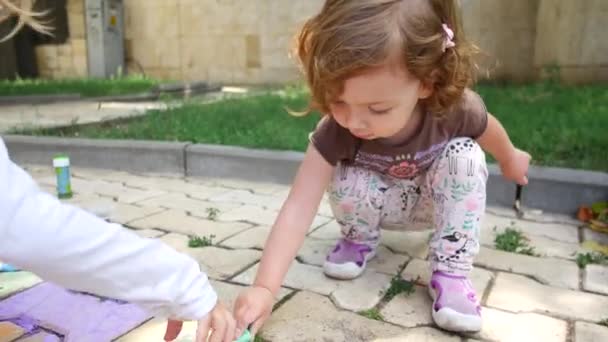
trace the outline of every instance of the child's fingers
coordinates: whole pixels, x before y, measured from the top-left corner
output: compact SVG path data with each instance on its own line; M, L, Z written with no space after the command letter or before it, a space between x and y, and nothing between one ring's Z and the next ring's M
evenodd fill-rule
M250 331L254 337L257 333L262 326L265 320L265 317L260 317L251 325L251 329Z
M236 327L236 322L231 313L230 312L226 312L226 320L227 324L225 332L224 341L225 342L232 342L241 335L235 335Z
M172 320L168 320L167 325L167 326L164 338L165 341L172 341L176 339L181 331L183 323L182 321Z
M221 317L221 316L216 319L213 320L212 325L212 333L209 339L209 342L223 342L226 331L228 324L224 317Z
M248 306L244 305L236 309L235 316L237 322L236 331L236 335L239 336L243 333L250 323L245 320L245 316L247 312L248 308Z
M198 324L196 334L196 342L206 342L208 338L209 334L210 326L211 322L210 315L204 319L199 321Z

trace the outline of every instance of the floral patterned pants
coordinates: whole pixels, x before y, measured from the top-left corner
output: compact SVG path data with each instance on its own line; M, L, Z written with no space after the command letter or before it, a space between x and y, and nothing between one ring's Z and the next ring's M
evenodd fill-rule
M330 202L334 215L340 226L344 238L359 243L364 243L375 247L379 244L381 228L389 230L418 230L434 228L435 232L430 241L430 256L432 270L461 275L466 275L472 268L473 259L479 250L480 221L485 210L487 171L484 153L476 142L469 138L457 138L448 142L444 151L433 162L430 168L412 179L400 179L363 168L341 165L336 169L333 181L329 189Z

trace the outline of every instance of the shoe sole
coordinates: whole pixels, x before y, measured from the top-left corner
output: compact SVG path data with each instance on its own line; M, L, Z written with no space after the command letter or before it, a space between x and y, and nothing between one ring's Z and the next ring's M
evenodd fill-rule
M433 301L433 305L431 308L433 321L442 329L454 332L479 332L482 327L482 319L480 316L466 315L449 308L443 308L437 311L434 310L436 299L436 294L434 289L429 284L428 291L430 296Z
M360 268L355 262L349 262L342 264L333 263L326 260L323 265L323 270L325 275L332 278L342 280L349 280L354 279L358 277L362 274L366 267L368 261L372 259L376 256L376 251L373 251L366 255L363 265Z

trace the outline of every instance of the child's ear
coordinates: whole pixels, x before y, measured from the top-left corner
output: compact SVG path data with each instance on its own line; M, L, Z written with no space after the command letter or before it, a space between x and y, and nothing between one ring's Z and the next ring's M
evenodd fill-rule
M430 75L427 79L421 81L420 83L418 95L419 99L425 99L429 97L433 94L435 81L438 77L439 70L433 70Z
M420 84L418 92L418 98L421 99L425 99L429 97L433 94L433 82L428 81L424 81L420 83Z

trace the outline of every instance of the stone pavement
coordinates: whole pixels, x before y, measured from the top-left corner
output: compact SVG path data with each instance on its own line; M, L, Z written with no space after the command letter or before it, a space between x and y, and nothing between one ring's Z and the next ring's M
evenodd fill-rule
M544 214L525 221L515 219L511 210L489 207L483 226L481 252L471 277L483 303L484 327L480 333L456 335L444 332L434 327L430 314L431 303L424 286L428 281L426 244L430 236L430 231L401 233L385 231L379 254L362 277L353 281L338 281L325 278L320 267L326 253L339 234L327 203L323 201L307 239L288 273L276 310L260 334L264 341L442 341L591 342L608 341L608 327L598 324L608 317L608 268L594 265L580 271L575 261L581 239L606 239L606 237L577 227L572 219ZM195 258L208 273L221 298L231 307L240 290L252 282L264 241L277 212L288 193L288 187L275 184L251 183L237 180L185 179L160 176L144 176L101 170L75 169L73 180L74 198L69 202L108 217L112 221L124 224L141 236L158 239ZM71 341L70 334L77 328L66 323L60 332L56 326L67 320L76 319L80 326L88 326L102 308L96 304L79 316L64 315L58 322L38 321L38 334L24 338L25 329L17 318L0 323L0 341L55 341L49 337ZM160 341L165 321L153 319L134 329L126 325L118 326L119 319L107 319L97 330L122 335L117 341ZM535 257L498 251L494 247L494 236L513 224L524 233L539 256ZM39 280L26 272L0 274L0 309L15 296L30 297L24 290L38 284ZM401 293L389 300L384 296L394 277L416 282L411 293ZM44 167L28 167L44 189L53 192L55 181L52 169ZM188 235L213 238L211 247L188 248ZM195 323L188 323L178 341L193 341ZM124 307L122 318L133 318L136 314ZM54 305L49 300L39 305Z
M142 115L149 109L158 109L165 108L166 104L162 102L136 102L132 103L112 102L100 102L92 100L81 100L72 102L62 102L46 104L20 104L4 105L0 106L0 133L4 133L16 129L48 128L78 124L84 124Z

